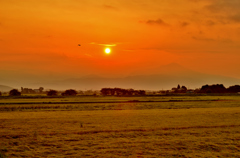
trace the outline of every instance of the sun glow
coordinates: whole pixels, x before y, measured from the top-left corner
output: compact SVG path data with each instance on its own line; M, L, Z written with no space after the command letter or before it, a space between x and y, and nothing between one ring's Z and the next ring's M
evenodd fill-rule
M105 51L106 54L110 54L111 53L111 49L110 48L106 48Z

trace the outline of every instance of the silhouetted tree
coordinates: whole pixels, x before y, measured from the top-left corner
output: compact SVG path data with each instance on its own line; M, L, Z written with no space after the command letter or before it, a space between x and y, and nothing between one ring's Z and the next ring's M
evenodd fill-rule
M40 87L39 90L40 93L42 93L44 89L43 87Z
M146 95L146 92L143 90L139 90L139 95Z
M181 89L186 91L187 90L186 86L182 86Z
M102 88L100 92L101 92L102 95L108 95L109 91L108 93L108 88Z
M83 95L84 95L84 92L80 90L79 92L78 90L78 94Z
M128 95L134 95L135 91L133 89L129 89L128 91Z
M117 96L121 95L121 89L119 88L114 88L115 92Z
M180 85L178 83L177 89L180 89Z
M236 93L240 92L240 85L236 85L235 86L231 86L226 90L230 93Z
M77 95L77 91L72 89L68 89L70 90L67 90L63 93L60 95L65 96L76 96Z
M115 89L110 89L110 93L111 95L115 95Z
M51 90L47 92L47 96L57 96L57 93L59 93L55 90Z
M13 89L9 92L9 96L21 96L21 94L17 89Z
M100 92L101 92L102 95L118 95L116 96L123 95L146 95L146 92L143 90L126 89L116 88L102 88Z
M122 89L122 91L121 89L122 95L128 95L128 91L126 89Z
M214 85L209 85L211 86L207 85L202 86L201 91L200 89L200 93L226 93L227 91L227 90L224 86L223 84L218 84Z

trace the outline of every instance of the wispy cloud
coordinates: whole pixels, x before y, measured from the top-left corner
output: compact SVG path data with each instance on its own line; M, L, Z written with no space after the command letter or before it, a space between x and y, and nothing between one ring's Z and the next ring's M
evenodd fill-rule
M155 20L140 21L141 23L145 23L149 25L156 25L165 26L169 26L169 24L168 24L161 19L160 18L156 20Z
M225 23L231 23L235 22L236 23L240 23L240 11L239 7L240 5L240 1L238 0L209 0L210 4L206 6L206 9L212 13L212 14L217 15L218 20L225 21Z
M89 54L83 54L86 56L92 58L93 56Z
M212 20L207 20L205 24L208 26L212 26L217 25L215 24L217 23Z
M233 12L235 11L239 11L239 9L240 1L238 0L209 0L210 4L206 7L210 10L215 12L218 11L216 12L229 11Z
M115 10L115 11L120 10L118 8L111 5L105 5L107 4L103 5L104 9Z
M180 22L180 26L182 27L186 27L187 26L191 24L187 22Z
M111 47L117 46L117 44L98 44L98 45Z
M101 43L91 42L90 44L103 46L110 47L118 46L116 45L120 43Z
M230 16L229 15L229 19L235 22L240 22L240 13Z
M212 42L219 42L228 44L233 43L234 43L231 39L223 38L215 38L217 39L204 37L196 36L192 36L192 39L199 41Z
M200 41L209 41L207 42L211 41L215 41L215 39L203 37L192 36L192 39Z

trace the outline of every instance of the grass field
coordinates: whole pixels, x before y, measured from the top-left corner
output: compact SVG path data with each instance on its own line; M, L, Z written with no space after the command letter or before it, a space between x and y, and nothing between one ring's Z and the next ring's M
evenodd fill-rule
M169 97L79 97L57 98L4 98L0 99L0 150L2 154L11 157L240 157L240 96L173 96Z

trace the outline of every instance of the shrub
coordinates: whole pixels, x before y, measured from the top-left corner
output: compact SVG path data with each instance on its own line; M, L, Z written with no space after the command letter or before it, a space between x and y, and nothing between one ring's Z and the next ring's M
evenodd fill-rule
M57 96L57 93L59 93L55 90L51 90L47 92L47 96Z
M236 86L231 86L227 89L229 93L236 93L240 92L240 85L234 85Z
M21 91L20 93L17 89L13 89L9 92L9 96L21 96Z
M76 96L77 95L77 91L72 89L68 89L70 90L66 90L63 94L62 92L62 96Z

